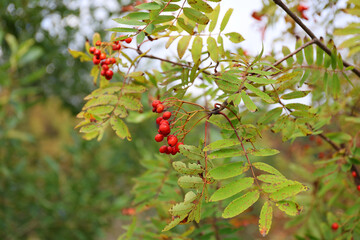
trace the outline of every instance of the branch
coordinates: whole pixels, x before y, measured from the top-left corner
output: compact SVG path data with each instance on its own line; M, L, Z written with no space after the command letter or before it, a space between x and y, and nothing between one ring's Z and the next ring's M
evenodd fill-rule
M315 45L316 44L330 56L332 55L332 54L331 50L322 43L315 35L292 11L280 0L273 0L273 2L283 9L305 32L315 41ZM359 70L345 60L342 60L344 65L344 66L348 67L351 66L355 68L351 70L359 77L360 77L360 70Z

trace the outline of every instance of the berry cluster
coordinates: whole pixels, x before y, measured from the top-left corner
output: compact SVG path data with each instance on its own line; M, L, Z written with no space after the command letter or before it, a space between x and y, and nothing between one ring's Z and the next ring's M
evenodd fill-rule
M163 113L162 116L157 118L156 121L159 127L158 129L158 133L155 137L155 142L159 142L163 141L166 136L168 145L164 145L160 147L159 152L162 153L170 154L174 155L178 153L179 151L179 146L184 144L181 142L179 142L177 136L173 135L169 135L171 132L171 126L169 122L172 115L172 113L168 111L162 112L165 110L165 106L158 100L154 100L152 103L153 110L151 111L159 113Z
M93 58L93 64L96 65L101 65L101 70L100 74L106 78L107 80L111 80L113 76L113 71L109 68L113 67L111 66L116 63L116 59L113 57L107 57L107 54L103 51L93 46L94 47L90 47L89 52L94 55ZM121 49L121 45L119 41L114 41L112 44L112 50L117 51ZM110 45L106 42L102 42L99 40L94 44L98 47L105 46ZM124 39L120 41L126 41L124 42L129 43L133 42L131 37ZM124 35L123 35L119 37L124 37Z

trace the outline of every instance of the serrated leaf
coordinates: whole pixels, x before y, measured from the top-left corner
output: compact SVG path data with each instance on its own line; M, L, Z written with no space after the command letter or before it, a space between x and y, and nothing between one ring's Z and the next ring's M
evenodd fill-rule
M194 39L191 50L192 58L194 63L198 62L200 59L203 46L203 41L201 37L197 36Z
M262 174L257 176L258 180L259 180L266 183L277 184L287 181L288 181L285 177L276 175L266 174Z
M280 107L279 107L271 110L262 116L258 121L259 124L267 124L278 119L279 118L281 114L283 109Z
M251 206L258 200L260 195L259 192L260 191L254 190L256 191L249 192L246 194L236 199L229 204L225 209L222 215L223 218L230 218L236 216L240 214L246 210Z
M190 191L189 192L185 194L184 201L184 203L189 203L194 201L197 197L197 196L194 192Z
M299 215L301 212L303 208L304 207L302 207L296 203L292 201L288 201L284 200L276 203L276 205L280 210L284 212L288 215L293 216Z
M185 163L178 161L176 161L172 163L174 169L178 172L182 174L196 175L203 172L204 171L201 166L201 165L193 163L189 163L189 167L187 167Z
M202 178L195 176L181 176L178 180L178 184L181 188L188 189L197 189L203 186L204 182Z
M124 118L128 116L128 113L125 107L120 105L119 105L115 108L114 112L115 116L119 117L120 118Z
M92 107L98 106L101 105L112 105L116 104L118 100L116 95L101 95L100 97L94 98L90 100L84 105L83 110L86 110Z
M215 81L218 87L223 91L229 93L234 93L238 91L240 85L238 84L240 83L235 83L224 79L220 79L216 78Z
M213 10L211 6L205 2L201 0L188 0L188 4L193 8L202 12L209 13L211 13Z
M254 178L248 177L244 178L242 178L238 180L232 182L218 189L211 197L209 201L216 202L214 201L219 201L230 197L252 186L254 182Z
M249 153L254 156L270 156L275 155L279 153L280 153L277 149L263 148L261 149L257 149L253 151L250 151Z
M253 112L257 111L257 107L256 106L251 99L246 93L245 91L241 91L241 97L246 107L249 111Z
M130 84L126 84L122 89L122 93L142 93L146 91L146 87L142 86L143 85Z
M179 41L177 47L177 52L180 59L183 57L189 45L191 38L191 36L187 35L185 36L183 36Z
M259 222L259 230L260 234L264 237L267 235L271 227L273 214L273 209L269 201L266 201L263 206L260 213Z
M220 26L220 32L222 32L225 28L232 14L233 10L233 8L230 8L225 14Z
M188 213L194 208L194 204L192 203L187 203L181 202L183 203L178 203L173 206L169 209L170 214L173 216L182 216Z
M235 43L239 43L245 40L242 36L242 35L236 32L229 32L231 33L226 33L225 36L227 36L231 42Z
M220 10L220 4L218 4L214 9L214 10L209 16L209 17L211 21L209 25L209 32L212 32L214 30L217 23Z
M257 88L250 84L246 83L243 85L249 90L256 94L258 96L265 101L269 103L274 103L274 101L269 95Z
M207 42L207 48L209 52L210 56L210 57L213 61L217 62L219 57L219 51L216 41L213 37L208 37Z
M207 145L203 150L204 151L211 151L216 149L220 149L229 147L239 145L242 143L237 139L220 139L222 140L218 140Z
M293 91L293 92L286 94L282 95L281 98L285 100L293 99L297 98L301 98L306 96L311 92L309 91Z
M247 76L247 79L255 83L262 84L272 84L276 83L276 81L272 79L268 79L263 77Z
M165 227L162 231L163 232L168 231L176 226L183 220L188 216L186 215L182 215L184 216L178 217L173 220L167 225Z
M128 128L126 124L121 119L116 117L117 116L112 116L110 119L110 124L112 128L118 136L122 139L127 138L128 141L131 141L132 139Z
M263 171L279 176L283 176L280 172L273 167L265 163L261 162L255 162L257 163L253 163L252 165L259 170Z
M245 172L249 169L249 165L247 165L243 166L243 162L233 162L235 163L226 164L212 169L208 172L208 176L213 178L216 180L225 179L233 177L240 175Z
M95 90L90 94L84 98L84 100L88 100L92 99L101 95L109 95L113 94L121 89L121 87L117 86L109 86L111 87L101 88Z
M99 130L100 126L93 124L89 124L91 125L87 125L82 127L81 128L79 131L79 132L84 133L88 133L92 132L97 131Z
M198 161L204 159L204 154L201 150L200 148L190 145L180 145L179 148L181 154L188 158L192 160Z
M119 98L119 104L123 106L127 109L135 111L139 111L142 110L142 106L143 107L139 99L135 98L131 96L124 95Z
M209 22L209 18L207 16L200 12L194 9L185 7L184 9L183 7L183 12L186 17L195 22L199 24L205 25Z
M98 107L94 107L87 109L87 112L92 114L99 115L107 114L114 110L114 106L96 106Z
M307 191L308 189L308 187L300 183L295 183L297 184L290 185L280 189L274 192L269 195L269 198L275 201L279 201L285 199L289 197L294 196L303 191Z
M244 155L244 151L237 148L232 148L228 149L221 149L213 152L208 155L209 160L210 159L223 158L231 157L242 156Z

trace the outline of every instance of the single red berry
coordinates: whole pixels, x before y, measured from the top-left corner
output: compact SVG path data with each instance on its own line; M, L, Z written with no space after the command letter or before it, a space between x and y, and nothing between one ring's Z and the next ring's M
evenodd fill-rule
M113 75L113 71L109 69L109 70L106 71L105 75L110 77L111 79Z
M167 141L169 145L173 147L177 144L178 140L176 136L170 138L168 138Z
M160 147L159 150L160 153L166 153L167 150L167 146L164 145Z
M98 40L95 45L98 46L100 46L102 42L99 40Z
M155 137L155 141L157 142L161 142L164 138L165 137L161 134L157 134Z
M159 127L160 134L161 133L168 135L170 132L170 126L166 124L161 124Z
M109 70L109 67L106 63L102 65L102 69L106 71Z
M130 43L132 42L132 38L130 37L128 38L127 39L126 37L125 42L129 44Z
M162 102L158 100L154 100L152 103L153 108L154 107L156 107Z
M178 142L175 146L176 152L180 152L179 147L181 145L185 145L181 142Z
M174 155L177 153L176 149L177 148L173 147L171 149L171 154Z
M152 110L152 112L156 112L156 108L154 107Z
M95 47L90 47L89 51L91 54L95 54L94 53L96 49Z
M171 117L171 112L167 111L163 113L163 119L167 120L168 119Z
M337 224L336 222L332 224L331 228L335 231L339 228L338 222Z
M106 59L106 54L105 53L101 53L100 56L101 61L102 60Z
M100 59L98 59L95 55L93 58L93 62L96 66L97 65L100 63Z
M113 42L115 43L113 44L119 44L119 41L117 40Z
M165 124L170 125L168 121L163 119L164 120L160 121L160 125L163 124Z
M106 70L102 69L100 73L102 76L105 76Z
M117 48L117 44L112 44L112 48L114 51L119 50Z
M158 117L156 120L156 122L159 126L160 124L163 119L162 117ZM156 110L155 106L153 109L155 109L155 112Z
M117 63L116 62L116 60L113 56L111 59L110 57L111 64Z
M106 65L110 65L111 63L111 62L110 58L106 58L108 59L105 59L105 63Z
M172 152L172 147L168 146L167 149L167 154L171 154Z
M105 77L107 80L111 80L112 78L112 76L105 75Z
M360 191L360 185L358 185L357 188L358 191Z
M158 112L156 113L160 113L163 112L164 108L165 108L163 104L158 104L157 107L156 111Z
M356 171L352 171L352 175L354 178L358 176L357 175Z
M100 56L101 52L99 49L95 49L94 54L95 55Z

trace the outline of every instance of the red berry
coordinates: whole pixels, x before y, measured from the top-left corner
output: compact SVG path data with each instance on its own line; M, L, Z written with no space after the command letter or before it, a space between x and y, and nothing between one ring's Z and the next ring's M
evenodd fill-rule
M156 111L158 112L156 113L160 113L163 112L164 108L165 108L163 104L158 104L157 107Z
M100 63L100 59L96 58L96 56L94 56L93 58L93 62L96 66L97 65Z
M100 56L100 58L101 60L106 59L106 54L105 53L101 53Z
M167 111L163 113L163 119L167 120L168 119L171 117L171 112Z
M181 145L185 145L181 142L178 142L175 146L176 152L180 152L179 147Z
M161 124L159 127L160 134L161 133L165 133L163 134L168 135L170 132L170 126L166 124Z
M105 59L105 63L106 65L110 65L111 63L111 62L110 58L106 58L108 59Z
M158 117L156 120L156 122L159 126L160 124L163 119L162 117ZM153 109L155 109L155 112L156 110L155 106Z
M126 37L125 42L129 44L130 43L132 42L132 38L130 37L128 38L127 39Z
M102 42L99 40L98 40L95 45L98 46L100 46Z
M106 71L109 70L109 67L106 63L102 65L102 69Z
M152 103L152 107L156 107L162 102L158 100L154 100Z
M177 144L178 140L176 136L172 137L168 138L170 137L168 137L167 141L169 145L173 147Z
M113 71L111 70L107 70L105 74L105 75L110 77L111 79L113 75Z
M94 53L96 49L95 47L90 47L89 51L91 54L95 54Z
M360 185L358 185L357 188L358 191L360 191Z
M106 70L102 69L100 73L102 76L105 76Z
M174 155L178 152L176 150L175 147L172 147L171 150L171 154Z
M110 57L110 61L112 65L113 64L116 63L116 59L112 57L111 59Z
M95 49L94 54L95 55L100 56L101 52L99 49Z
M152 112L156 112L156 108L154 107L152 110Z
M172 147L168 146L167 149L167 154L171 154L172 152Z
M164 138L165 137L161 134L157 134L155 137L155 141L157 142L161 142Z
M167 120L164 120L160 121L160 126L161 124L165 124L169 125L169 122Z
M105 75L105 77L107 80L111 80L112 78L112 76Z
M331 228L335 231L339 228L338 222L337 224L336 222L332 224Z
M352 175L354 178L358 176L357 175L356 171L352 171Z
M167 150L167 146L164 145L160 147L159 150L160 153L166 153Z
M117 40L118 41L114 41L114 44L119 44L119 41Z
M114 51L118 50L117 47L118 45L117 44L113 44L112 47L112 48Z

